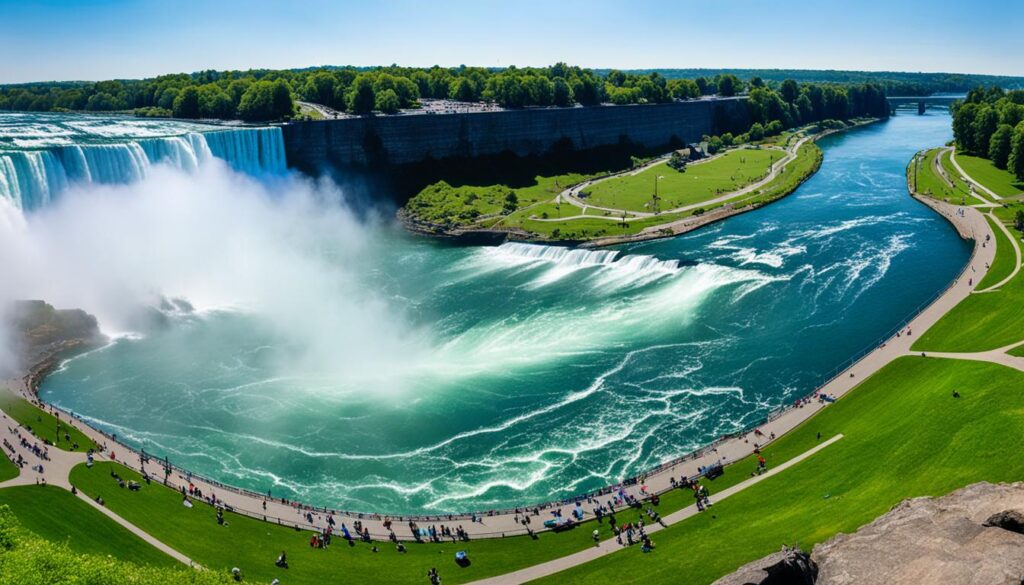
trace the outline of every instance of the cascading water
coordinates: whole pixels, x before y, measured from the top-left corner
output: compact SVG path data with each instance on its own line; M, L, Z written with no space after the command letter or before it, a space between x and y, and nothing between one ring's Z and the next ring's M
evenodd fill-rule
M145 181L95 197L69 197L25 222L0 222L0 253L5 252L0 288L93 312L110 332L134 333L67 363L41 383L40 396L147 452L219 481L312 504L369 512L437 513L498 508L572 496L617 482L758 421L773 409L809 392L836 367L876 340L953 278L971 253L944 219L906 195L905 165L918 149L950 140L949 117L908 115L822 140L824 162L818 174L780 202L679 237L596 251L515 243L485 248L442 245L357 219L317 196L317 183L302 180L234 181L234 171L203 163L219 155L236 169L273 168L281 158L260 145L260 136L211 135L209 128L169 121L25 114L20 129L0 124L0 150L43 152L31 160L0 157L10 178L15 163L40 176L36 199L76 182L118 180L158 162L199 172L151 172ZM95 146L134 143L114 155ZM190 301L163 304L156 295ZM106 167L88 157L108 156Z
M16 207L28 211L46 206L70 185L78 183L107 184L131 183L144 179L152 165L163 164L191 172L213 158L223 159L234 170L254 175L282 173L286 166L282 132L277 128L242 128L203 132L189 132L181 135L153 138L129 139L122 142L89 144L56 144L45 149L7 150L0 143L0 197L10 199Z

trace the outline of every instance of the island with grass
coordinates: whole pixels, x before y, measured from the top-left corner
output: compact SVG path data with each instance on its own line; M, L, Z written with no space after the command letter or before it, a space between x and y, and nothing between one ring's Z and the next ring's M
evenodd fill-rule
M405 226L415 233L460 238L487 235L516 240L600 246L674 236L759 207L787 196L819 169L822 154L814 142L825 135L870 123L879 118L858 118L847 121L828 120L783 131L780 124L755 124L747 134L707 137L700 143L649 158L633 157L629 168L595 172L537 175L531 185L514 187L502 184L477 185L469 184L453 185L441 180L422 189L398 213Z

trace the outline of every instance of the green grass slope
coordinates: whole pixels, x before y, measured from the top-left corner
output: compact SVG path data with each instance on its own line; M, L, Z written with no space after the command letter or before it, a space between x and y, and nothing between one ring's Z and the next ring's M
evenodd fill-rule
M1024 193L1024 183L1016 179L1009 171L997 168L990 160L969 155L957 154L955 158L957 162L966 173L973 179L981 183L1002 197L1012 197Z
M978 289L981 290L997 284L1010 275L1016 267L1017 262L1012 243L997 223L990 218L986 217L995 235L995 241L997 254L989 270L979 284Z
M75 428L70 426L63 421L59 421L52 415L42 410L20 397L6 391L0 390L0 408L21 425L32 430L35 435L63 450L70 451L76 442L79 446L78 451L83 452L96 447L92 440ZM65 440L65 432L70 436L70 441Z
M78 553L109 555L128 560L138 564L161 566L176 566L181 564L153 547L69 492L59 487L29 485L0 489L0 504L9 506L21 526L50 541L60 543L66 542L71 550Z
M735 149L707 162L690 164L682 173L671 168L665 163L660 163L636 174L624 176L600 182L587 189L587 203L597 206L638 211L653 211L652 198L657 177L664 177L658 181L659 209L666 210L698 203L741 188L762 179L767 174L771 162L780 160L785 154L777 150L767 149Z
M695 585L709 583L744 563L776 551L782 543L799 543L805 550L839 532L851 532L880 515L904 498L941 495L969 483L980 481L1012 481L1024 478L1024 460L1019 455L1024 433L1024 394L1018 390L1024 385L1024 373L989 363L907 357L888 365L846 397L766 450L784 459L815 446L817 431L825 438L843 432L845 438L797 466L716 504L710 513L704 513L653 536L657 549L648 555L633 547L539 581L543 583L685 583ZM951 391L958 390L963 397L954 399Z

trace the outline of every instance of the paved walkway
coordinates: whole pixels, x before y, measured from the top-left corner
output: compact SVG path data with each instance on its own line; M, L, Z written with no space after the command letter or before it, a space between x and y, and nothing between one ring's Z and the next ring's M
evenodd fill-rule
M538 579L599 558L629 547L619 544L614 537L601 542L595 546L570 555L535 565L510 573L473 582L470 585L514 585ZM753 477L715 494L713 503L723 500L781 472L801 462L841 439L843 435L839 434L761 475ZM662 518L664 525L652 524L645 526L646 533L654 533L698 514L697 505L691 505Z
M922 311L904 328L820 388L819 393L840 398L865 379L895 359L908 355L916 333L925 331L958 303L972 293L994 259L995 246L983 243L993 240L991 227L979 209L960 207L923 197L916 198L949 219L963 237L975 240L974 251L965 270L938 299ZM697 476L700 468L714 464L735 462L750 455L757 446L764 446L806 421L830 403L819 400L809 400L785 411L753 432L718 443L701 452L641 478L640 484L624 487L625 491L642 500L641 484L646 486L648 493L660 493L672 488L670 479ZM175 489L192 484L236 512L283 525L319 530L326 528L326 514L314 511L312 524L304 518L308 508L209 482L175 469L167 478L166 485ZM421 525L436 523L463 527L472 538L503 537L527 532L519 522L522 512L482 514L477 518L439 516L432 519L416 518ZM69 453L52 448L42 474L24 469L19 477L0 484L0 488L15 485L33 484L44 476L48 484L69 488L68 474L75 465L85 461L84 453ZM161 461L151 461L144 466L138 455L88 426L76 421L75 426L106 449L95 458L102 460L116 460L138 471L146 470L152 477L163 477ZM973 354L928 353L932 356L990 361L1024 370L1024 358L1005 355L1006 347L996 351ZM376 540L386 540L388 533L383 526L384 515L334 513L336 519L345 522L360 519ZM187 558L108 510L102 509L108 516L183 563L194 564ZM558 510L569 516L574 505L567 503L529 506L529 513L546 518L549 512ZM410 536L405 517L393 516L397 538L408 540ZM7 386L36 402L24 380L12 380ZM558 570L568 562L560 559L536 567L535 571ZM19 443L15 448L32 466L39 462L32 453L21 448ZM684 510L666 517L666 521L678 522L690 514ZM584 563L586 555L604 554L601 544L592 551L577 552ZM14 421L1 412L3 427L17 431ZM798 462L798 458L774 468L776 474ZM51 407L43 406L67 422L69 415ZM520 582L506 575L495 579L512 579L498 582ZM730 494L751 484L744 481Z
M923 332L954 306L969 295L994 258L995 247L976 245L969 265L964 274L933 303L914 318L906 328L885 342L821 387L820 392L837 398L844 395L860 382L893 360L909 353L917 332ZM759 428L761 436L750 433L711 446L703 452L675 463L642 478L650 493L660 493L671 489L670 478L699 476L699 469L713 464L734 462L750 455L756 445L763 445L793 429L827 406L828 402L813 400L789 409ZM229 488L174 469L166 483L176 489L191 483L238 513L284 525L317 530L326 528L326 513L313 511L313 523L304 518L308 509L291 503ZM520 513L510 511L503 513L482 513L474 519L468 515L421 517L415 519L421 525L433 523L463 527L472 538L500 537L525 534L526 530L519 521ZM992 233L989 224L977 209L961 208L922 197L923 202L950 219L964 237L977 237L980 242ZM99 459L109 458L114 451L118 461L138 471L144 470L138 456L85 424L76 424L80 429L99 444L110 447ZM389 533L382 524L386 516L374 514L355 514L334 510L336 518L347 522L360 518L375 539L387 540ZM566 516L573 510L573 503L523 507L535 516L547 517L548 513L559 510ZM397 537L407 541L411 536L405 516L391 516ZM161 461L151 461L145 469L152 477L163 477ZM16 390L31 400L35 400L22 380L12 381ZM639 484L624 488L631 495L642 498ZM69 416L48 405L47 410L61 414L61 420L68 420Z
M38 445L41 449L45 445L0 410L0 435L9 441L14 451L4 449L6 455L13 461L20 455L26 463L17 477L0 483L0 489L17 486L36 485L44 481L48 489L71 489L70 472L76 466L87 461L86 454L81 452L68 452L55 447L46 448L46 458L37 457L30 445ZM78 497L143 540L182 563L194 567L200 567L189 558L80 492ZM29 441L29 446L24 448L21 444L22 436ZM41 473L35 466L42 465Z
M1015 267L1011 274L997 283L981 290L975 291L978 293L985 293L997 291L1015 277L1021 269L1022 253L1016 238L1002 222L990 212L988 216L1003 232L1014 249L1015 257ZM991 242L993 249L997 249L997 241L994 237Z
M758 181L738 190L729 192L714 198L656 213L650 212L624 210L638 218L653 217L659 215L669 215L689 211L739 198L761 188L775 179L782 170L791 162L796 159L796 154L798 150L805 142L816 139L818 135L810 137L804 137L789 149L783 149L775 147L766 147L766 149L775 150L786 153L782 159L773 163L767 175ZM643 167L624 173L612 175L584 182L571 187L560 194L559 198L579 208L590 208L613 213L621 216L623 210L598 206L586 202L579 198L580 191L589 186L605 181L625 176L636 174L664 161L664 159L658 159ZM693 163L688 168L704 164L725 154L724 152L716 156Z
M956 152L955 148L950 148L950 160L956 169L972 188L979 188L990 196L994 200L998 201L1003 199L1002 197L981 183L972 178L968 173L966 173L956 160Z

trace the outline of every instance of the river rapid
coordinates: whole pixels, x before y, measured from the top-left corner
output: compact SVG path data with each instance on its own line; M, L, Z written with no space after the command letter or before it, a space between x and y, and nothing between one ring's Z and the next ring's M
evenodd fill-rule
M274 264L277 249L255 245L272 276L206 304L199 285L158 291L185 301L156 303L146 325L123 325L111 345L70 361L43 383L40 396L130 443L187 469L230 484L339 509L394 513L482 510L558 499L616 482L755 423L773 409L808 394L836 368L886 333L947 285L968 259L970 248L944 220L908 196L903 170L916 151L951 139L949 114L929 111L924 117L908 114L820 141L825 157L820 171L785 200L680 237L593 251L510 243L492 247L454 247L404 234L386 221L349 227L358 242L318 228L321 214L245 214L244 221L265 221L278 242L301 250L297 260ZM218 273L243 274L232 255L217 264L185 240L179 255ZM267 302L251 290L270 291L280 281L294 284ZM275 178L259 187L273 198L288 199ZM344 274L324 285L323 272ZM317 260L308 271L295 268L313 257ZM278 232L275 217L293 222Z

